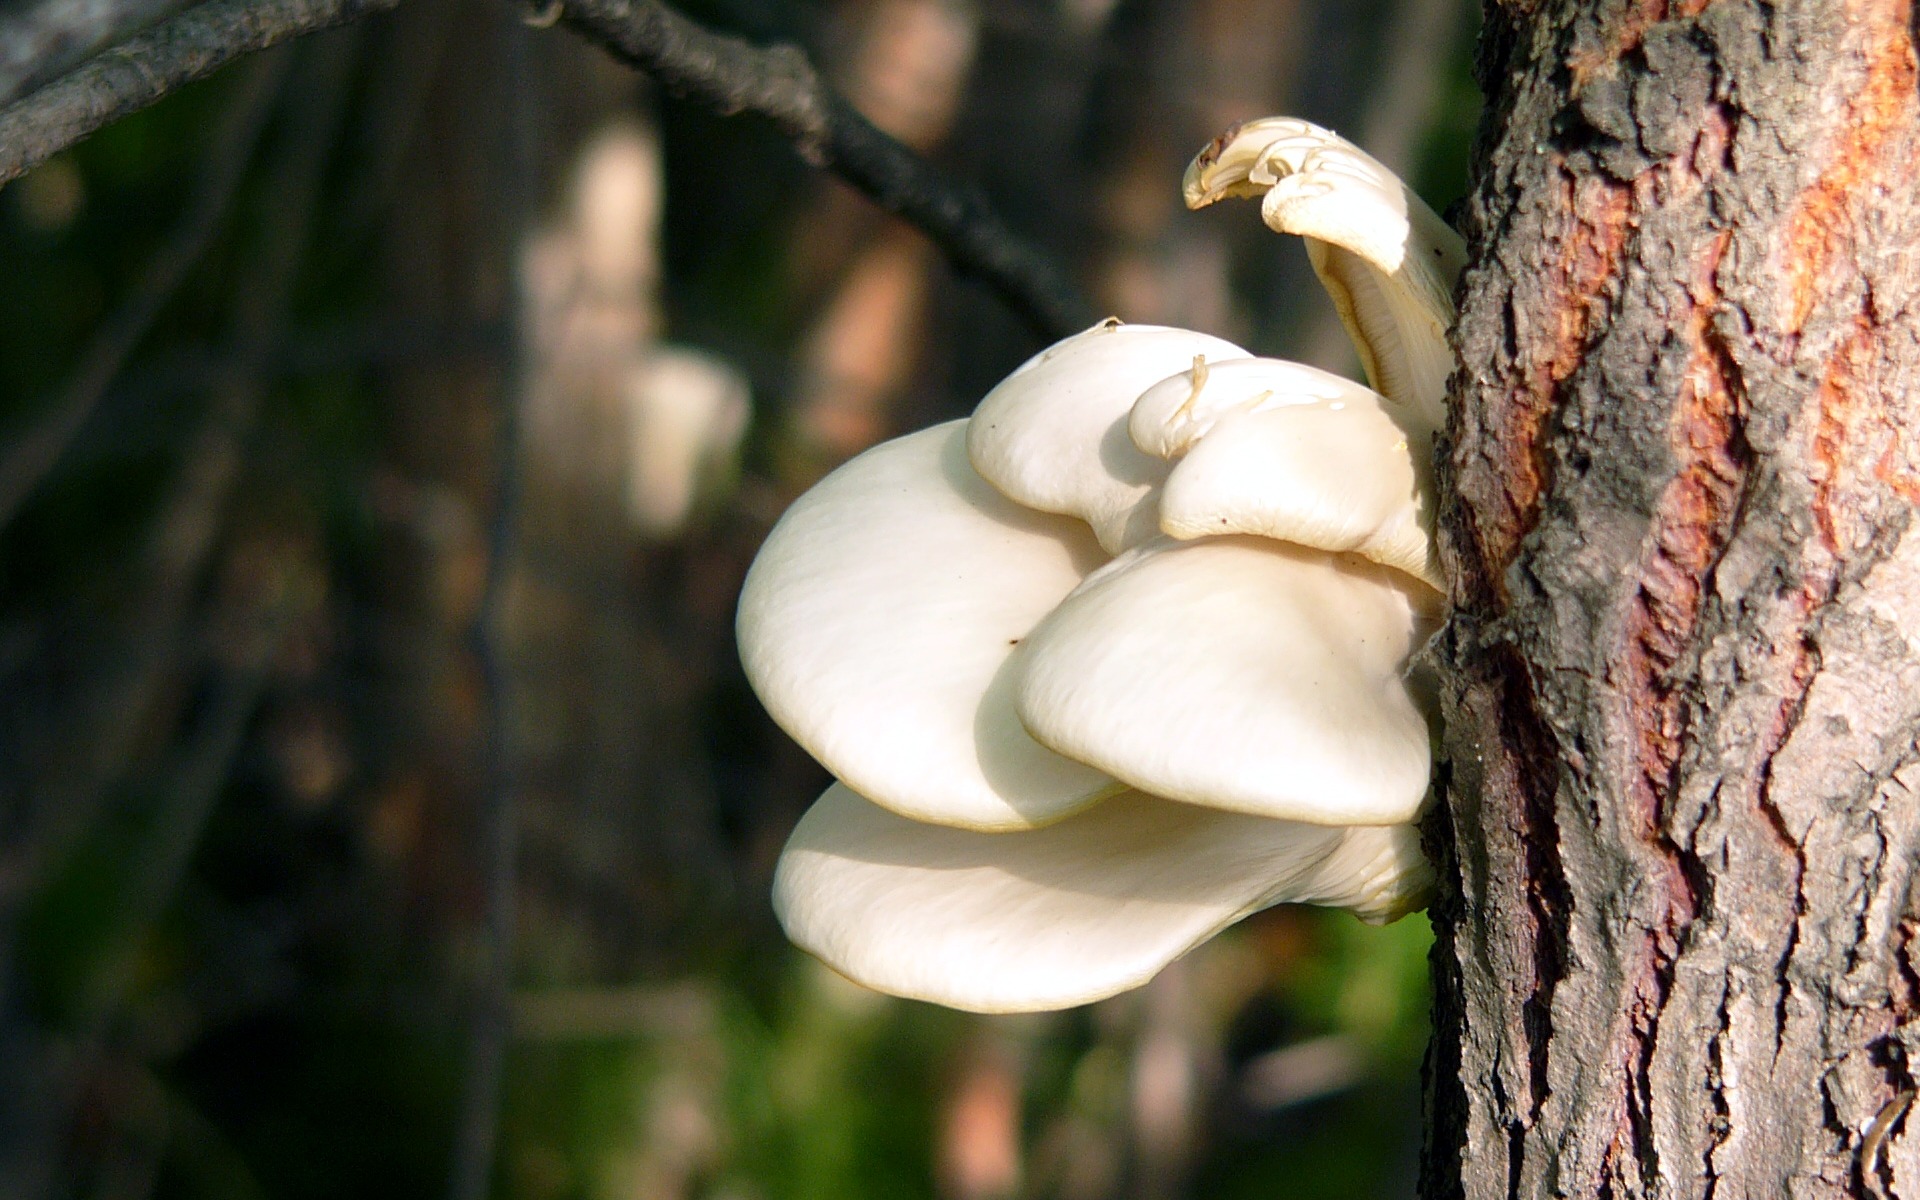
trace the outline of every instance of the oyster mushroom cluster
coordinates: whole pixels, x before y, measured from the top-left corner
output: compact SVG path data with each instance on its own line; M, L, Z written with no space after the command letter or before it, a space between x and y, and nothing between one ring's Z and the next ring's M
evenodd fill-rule
M1108 321L1045 350L989 392L971 416L884 443L849 461L800 498L772 531L747 577L737 621L746 674L774 719L838 779L800 821L778 865L773 902L791 939L845 975L882 991L985 1012L1062 1008L1129 989L1238 918L1278 902L1329 904L1381 922L1418 907L1431 879L1412 824L1429 789L1430 728L1407 661L1442 616L1431 546L1430 443L1443 415L1452 286L1464 256L1458 237L1389 171L1341 138L1302 121L1274 118L1239 125L1198 156L1184 181L1191 207L1229 196L1258 196L1270 227L1302 236L1378 391L1308 366L1261 357L1206 333Z

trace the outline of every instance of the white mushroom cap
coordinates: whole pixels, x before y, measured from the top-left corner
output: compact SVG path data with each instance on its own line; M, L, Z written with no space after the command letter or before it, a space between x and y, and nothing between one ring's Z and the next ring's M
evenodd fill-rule
M1347 398L1231 413L1217 422L1174 467L1159 496L1161 530L1180 539L1249 533L1331 552L1353 553L1409 574L1438 590L1444 589L1431 537L1431 448L1426 436L1372 393L1355 385Z
M1241 122L1219 135L1191 161L1183 179L1183 197L1190 208L1203 207L1225 198L1260 199L1273 216L1311 224L1311 229L1275 229L1340 244L1390 273L1400 267L1407 252L1412 208L1421 202L1393 172L1352 143L1328 129L1294 117L1268 117Z
M1002 1012L1056 1009L1100 999L1143 983L1160 969L1235 920L1271 904L1295 900L1352 906L1376 921L1410 910L1431 879L1410 826L1349 831L1192 807L1128 791L1046 829L998 835L924 826L898 817L836 784L805 814L782 855L774 884L774 908L792 940L840 972L878 990L976 1011Z
M1165 327L1105 322L1055 345L1022 366L984 397L969 426L968 449L976 470L1004 494L1028 508L1080 517L1092 526L1102 546L1113 554L1156 533L1151 491L1165 476L1165 464L1138 451L1127 436L1126 421L1136 398L1154 383L1193 365L1197 357L1209 360L1246 358L1247 352L1227 341L1196 332Z
M1391 171L1346 140L1312 123L1289 118L1266 118L1240 124L1219 137L1190 164L1183 184L1186 202L1195 209L1228 197L1261 197L1263 220L1274 230L1306 237L1309 257L1356 344L1375 388L1420 416L1435 431L1443 421L1447 378L1453 363L1445 335L1454 315L1452 289L1465 261L1464 241Z
M1246 358L1221 362L1203 362L1143 390L1129 414L1128 433L1141 451L1171 460L1187 453L1223 419L1256 412L1344 400L1363 401L1376 396L1369 389L1333 373L1291 361L1268 358Z
M1410 652L1432 629L1422 584L1370 563L1257 538L1228 536L1180 542L1162 538L1145 544L1096 572L1032 631L1013 656L1020 717L1039 741L1147 792L1196 804L1325 825L1390 824L1412 820L1426 794L1429 769L1429 731L1402 675Z
M799 499L770 533L744 584L737 620L738 644L748 677L774 720L833 773L872 799L914 819L986 830L1024 828L1054 820L1116 789L1111 778L1035 744L1015 716L1008 657L1015 645L1104 557L1082 524L1017 507L978 477L966 459L965 421L954 421L886 443L852 459Z

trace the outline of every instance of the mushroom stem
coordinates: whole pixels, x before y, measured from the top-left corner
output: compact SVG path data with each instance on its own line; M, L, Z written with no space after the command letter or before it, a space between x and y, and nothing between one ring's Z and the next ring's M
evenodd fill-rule
M1382 164L1331 131L1294 118L1266 118L1239 124L1219 136L1191 162L1182 184L1186 204L1195 210L1229 197L1262 199L1262 218L1273 230L1305 237L1311 262L1355 342L1372 386L1436 431L1444 422L1444 401L1453 359L1445 337L1456 312L1451 293L1465 260L1464 242L1423 200Z

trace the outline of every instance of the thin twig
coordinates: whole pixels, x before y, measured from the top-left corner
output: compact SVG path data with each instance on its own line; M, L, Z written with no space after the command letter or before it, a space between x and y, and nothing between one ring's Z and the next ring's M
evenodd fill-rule
M118 644L132 648L110 664L71 740L73 757L47 771L45 811L56 827L36 844L43 862L65 851L70 837L89 825L104 793L125 765L152 702L171 669L177 635L216 538L229 494L244 461L244 447L263 400L261 379L245 370L233 374L212 396L205 416L184 449L182 466L155 519L133 577L138 596ZM278 342L316 210L323 169L336 138L356 44L344 42L325 47L304 77L308 101L296 120L298 153L281 165L273 183L264 246L234 296L234 349L241 364L258 360ZM28 869L11 883L16 888L29 888L38 872ZM0 893L0 915L9 896Z
M520 505L520 411L529 386L530 350L524 317L529 301L520 245L533 216L535 81L529 60L527 31L510 12L502 23L500 43L507 106L502 160L500 246L508 261L508 361L497 392L494 492L482 596L469 636L484 695L483 779L486 791L481 809L485 896L484 965L471 1016L467 1069L448 1191L450 1200L487 1200L496 1152L507 1046L511 1032L511 988L517 916L518 814L511 683L504 645L510 573L515 569Z
M38 4L0 16L0 106L8 103L58 76L95 53L117 43L186 5L187 0L42 0Z
M821 80L804 55L795 46L756 47L742 40L713 33L653 0L564 0L561 20L620 59L652 74L671 89L697 98L725 113L755 112L771 118L805 156L924 231L961 271L981 279L1042 336L1055 340L1090 325L1099 316L1049 259L1013 233L981 199L934 170L926 161L877 128ZM401 0L210 0L115 47L0 112L0 185L103 127L244 54L294 37L395 7Z
M708 30L655 0L562 0L561 21L620 60L649 73L673 92L694 97L724 113L755 112L771 119L808 161L830 171L925 232L960 269L987 284L1039 334L1053 341L1091 325L1099 316L1049 260L1007 228L983 201L941 175L923 159L872 124L821 79L800 49L789 45L761 47Z
M62 397L0 457L0 528L4 528L69 447L132 352L195 263L202 257L230 204L263 128L285 64L285 56L276 54L260 58L243 81L210 150L203 172L181 223L149 263L124 302L95 333Z
M1860 1148L1858 1162L1862 1183L1877 1195L1890 1194L1885 1191L1880 1162L1881 1153L1888 1134L1913 1103L1917 1092L1911 1088L1904 1088L1884 1105L1866 1130Z
M233 59L303 34L314 32L395 7L401 0L210 0L122 43L0 111L0 184L10 181L105 125L150 105L173 90L209 74Z

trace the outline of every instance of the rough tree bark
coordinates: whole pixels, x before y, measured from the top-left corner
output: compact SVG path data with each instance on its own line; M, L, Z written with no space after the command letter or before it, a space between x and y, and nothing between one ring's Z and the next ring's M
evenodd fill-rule
M1455 424L1442 451L1444 540L1457 616L1435 654L1443 673L1450 782L1429 838L1458 889L1436 909L1436 1037L1428 1075L1434 1124L1425 1167L1427 1197L1790 1197L1920 1194L1920 1119L1908 1115L1920 1047L1914 862L1920 831L1920 310L1920 116L1911 0L1487 0L1480 72L1490 102L1465 219L1475 264L1463 282Z

